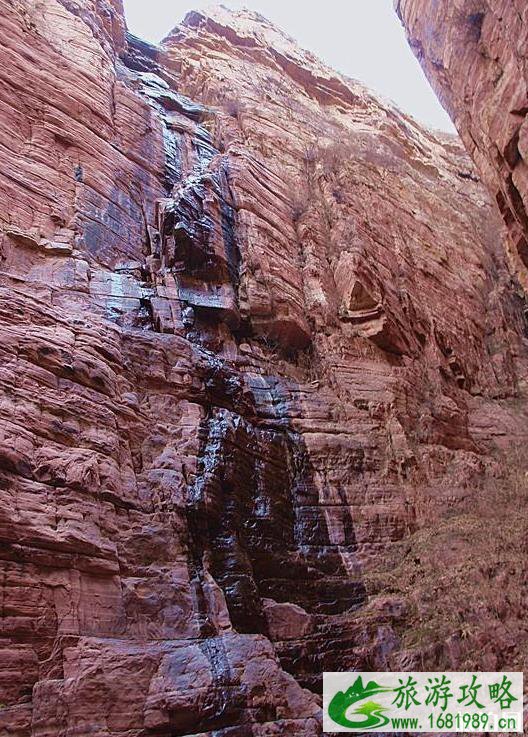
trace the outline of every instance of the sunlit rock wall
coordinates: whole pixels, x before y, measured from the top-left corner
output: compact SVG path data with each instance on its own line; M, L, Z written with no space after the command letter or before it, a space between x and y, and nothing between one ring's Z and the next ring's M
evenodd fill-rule
M2 604L0 651L0 729L12 737L118 737L320 735L320 683L322 670L416 667L422 663L460 665L473 647L483 664L498 664L503 650L488 633L510 613L481 597L467 615L478 623L468 634L448 617L433 639L408 640L412 623L433 621L444 567L454 571L465 556L463 547L428 545L412 591L385 580L386 569L417 558L412 546L430 525L469 515L478 499L507 480L506 453L527 438L522 377L526 375L523 304L513 293L502 247L503 231L470 162L456 138L431 134L357 84L332 72L257 15L191 13L158 50L125 34L121 9L105 2L0 2L2 33L0 112L0 282L1 344L0 457Z
M397 0L395 5L408 33L410 44L444 105L451 115L467 148L497 203L510 236L508 247L511 260L525 289L528 285L528 126L526 120L528 109L527 46L528 42L528 7L519 0L459 0L447 3L438 3L431 0Z

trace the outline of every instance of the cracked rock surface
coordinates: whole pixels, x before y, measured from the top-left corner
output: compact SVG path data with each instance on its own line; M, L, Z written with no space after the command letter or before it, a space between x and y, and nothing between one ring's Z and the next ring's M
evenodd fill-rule
M434 668L478 663L484 671L521 662L526 633L522 594L496 596L496 590L518 592L519 567L502 579L510 548L498 544L505 529L516 552L525 532L498 513L513 489L522 505L521 449L526 443L526 316L504 253L505 230L457 137L429 132L354 81L333 72L260 16L246 11L191 12L158 48L127 34L119 0L0 0L2 39L0 73L0 575L0 734L12 737L314 737L320 734L321 675L324 670Z
M509 233L508 254L524 288L528 289L528 55L528 8L522 0L459 0L447 3L437 3L432 0L396 0L395 7L407 30L409 41L431 83L456 124L466 148L473 158L497 204Z

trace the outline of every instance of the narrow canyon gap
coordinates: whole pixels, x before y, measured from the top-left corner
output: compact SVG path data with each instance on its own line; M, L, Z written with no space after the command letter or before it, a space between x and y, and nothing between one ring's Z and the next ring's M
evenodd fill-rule
M127 34L120 0L0 0L2 40L0 75L0 346L0 521L1 539L0 730L12 737L314 737L321 734L320 695L322 670L520 669L526 654L526 623L523 617L526 530L520 517L525 489L527 327L524 296L506 261L507 228L458 138L428 131L359 84L334 72L256 13L221 10L190 13L158 48Z

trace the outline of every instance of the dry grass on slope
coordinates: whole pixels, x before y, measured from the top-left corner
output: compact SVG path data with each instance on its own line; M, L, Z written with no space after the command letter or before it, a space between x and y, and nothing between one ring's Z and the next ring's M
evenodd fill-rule
M528 660L528 622L526 615L528 604L528 464L524 449L512 451L502 479L484 493L472 498L471 507L458 512L450 511L432 525L423 528L397 546L383 569L369 575L368 586L372 595L388 595L403 599L408 613L395 628L400 638L400 652L407 653L411 662L424 670L440 669L457 670L523 670Z

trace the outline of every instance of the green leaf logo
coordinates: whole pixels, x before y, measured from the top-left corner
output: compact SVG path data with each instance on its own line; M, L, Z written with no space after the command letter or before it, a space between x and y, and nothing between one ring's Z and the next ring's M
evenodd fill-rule
M370 681L365 688L361 677L358 677L352 686L345 692L340 691L335 694L328 707L328 712L333 721L342 726L352 729L367 730L386 726L390 720L382 713L388 710L371 699L353 711L353 715L358 715L360 719L353 721L346 716L347 712L353 704L365 700L378 693L389 692L394 689L381 686L374 681Z

